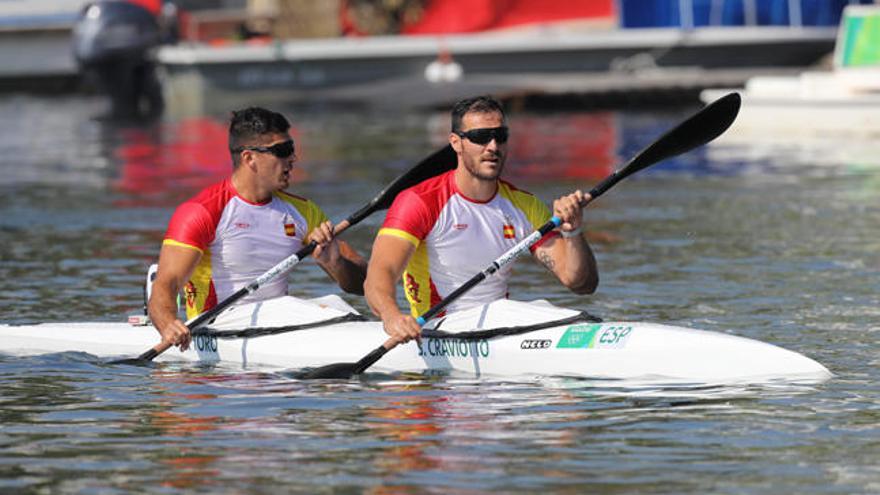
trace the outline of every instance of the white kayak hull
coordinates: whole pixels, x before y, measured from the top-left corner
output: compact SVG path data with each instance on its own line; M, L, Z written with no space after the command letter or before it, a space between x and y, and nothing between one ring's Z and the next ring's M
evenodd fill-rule
M369 370L380 372L439 372L477 376L563 376L596 379L654 381L674 383L753 383L771 381L821 382L833 376L823 365L800 354L763 342L725 334L659 324L632 322L577 322L511 335L477 340L424 338L420 344L411 343L394 348ZM228 363L251 369L273 368L296 369L358 360L380 345L387 337L379 322L355 321L308 329L248 338L221 338L205 335L195 337L191 349L182 353L174 348L159 356L158 361L180 360L207 363ZM152 326L133 326L122 323L47 323L31 326L0 325L0 353L16 355L78 351L104 358L134 357L158 343L158 334ZM440 329L449 332L462 329L485 328L493 313L515 318L547 321L547 314L565 317L577 313L543 304L502 301L460 318L450 317Z

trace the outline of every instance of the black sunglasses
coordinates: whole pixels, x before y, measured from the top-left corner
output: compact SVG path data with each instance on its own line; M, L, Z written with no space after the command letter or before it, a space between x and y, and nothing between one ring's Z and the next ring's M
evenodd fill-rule
M505 126L493 128L482 128L474 129L464 132L458 131L456 134L471 141L476 144L483 145L488 144L494 138L498 144L506 143L509 137L509 129Z
M287 158L294 154L295 150L294 141L291 139L269 146L245 146L232 149L233 152L238 153L245 150L260 152L265 153L270 153L279 158Z

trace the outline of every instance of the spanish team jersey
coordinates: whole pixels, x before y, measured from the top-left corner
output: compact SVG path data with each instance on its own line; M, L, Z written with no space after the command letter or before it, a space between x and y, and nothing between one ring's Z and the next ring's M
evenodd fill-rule
M261 204L252 203L239 196L229 178L222 182L207 188L177 208L170 221L163 243L197 250L202 253L200 260L185 288L187 317L192 318L216 305L218 301L231 295L301 248L308 234L328 217L314 202L283 192L276 192L268 202ZM287 281L285 277L278 277L241 301L249 302L277 297L287 294Z
M391 206L379 235L392 235L410 242L416 249L404 272L403 283L413 316L420 315L475 275L485 269L498 257L549 220L551 215L547 206L532 194L518 189L502 180L494 197L484 203L465 197L457 188L455 181L455 169L423 182L400 193ZM448 307L449 311L455 311L507 297L511 265L507 265L472 289Z

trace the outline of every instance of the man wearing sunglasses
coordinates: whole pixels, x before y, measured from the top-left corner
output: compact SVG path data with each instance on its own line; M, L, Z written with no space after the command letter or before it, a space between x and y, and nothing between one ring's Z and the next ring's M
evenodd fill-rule
M365 288L368 303L375 314L382 319L386 332L400 343L419 337L420 328L414 319L488 266L491 262L550 219L550 209L536 197L500 179L507 156L509 132L501 104L490 97L484 96L459 101L452 110L452 129L448 140L459 157L456 169L425 181L400 193L389 210L373 246ZM567 287L576 293L585 294L594 292L598 282L595 258L581 231L583 207L590 197L579 190L554 201L553 213L563 221L559 229L550 233L531 248L533 255ZM511 264L477 285L446 309L455 311L507 297ZM401 277L412 315L404 315L396 305L395 282Z
M178 207L170 220L160 253L158 270L148 305L150 317L165 342L171 342L184 350L188 347L191 336L184 323L177 318L176 295L185 292L187 317L192 318L214 306L255 279L311 241L319 244L313 254L318 264L347 292L362 294L366 270L366 261L345 242L334 238L332 223L315 203L284 191L290 184L290 172L296 159L294 142L289 134L290 123L281 114L261 108L249 108L233 113L229 130L229 147L233 164L232 176L208 188ZM287 279L279 276L240 302L244 303L287 295Z

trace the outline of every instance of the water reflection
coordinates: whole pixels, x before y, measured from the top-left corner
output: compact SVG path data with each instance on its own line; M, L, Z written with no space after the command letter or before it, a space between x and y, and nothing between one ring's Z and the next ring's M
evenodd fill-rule
M607 233L610 242L594 242L603 278L598 293L589 297L571 295L534 263L518 261L510 293L521 299L546 298L559 305L589 310L605 318L655 321L743 335L801 352L827 365L838 377L821 386L640 388L562 379L503 381L417 376L372 376L363 381L304 383L279 374L168 365L150 369L106 367L76 352L27 358L0 357L0 491L111 492L147 486L166 492L204 490L220 493L287 491L418 492L677 492L798 493L874 492L878 447L870 433L876 428L877 358L872 341L877 329L880 264L878 173L870 146L833 142L802 150L721 142L634 176L588 209L588 231ZM228 174L224 115L140 124L95 120L91 100L2 98L0 104L0 242L0 322L119 320L142 306L141 282L147 265L154 260L172 207L197 189ZM311 111L281 107L292 118L303 157L295 190L318 201L333 219L341 219L440 144L449 130L446 112L401 115ZM606 175L691 111L684 109L664 113L512 114L510 179L547 200ZM293 278L292 289L306 298L325 294L326 275L305 262ZM366 253L382 217L376 214L345 236ZM831 153L836 149L857 153L852 159ZM363 312L362 301L348 300Z
M229 153L225 144L227 140L227 128L221 123L209 118L196 118L174 123L160 124L145 128L130 128L118 130L121 141L111 152L119 163L119 172L111 184L112 189L125 194L126 204L117 204L122 207L148 206L150 197L165 197L171 192L177 192L176 196L182 196L199 190L224 178L231 170Z
M93 100L58 98L47 99L22 96L0 98L0 133L0 184L22 186L49 184L72 187L99 187L104 184L112 166L103 143L104 124L89 117L99 105Z
M610 174L617 165L617 154L620 141L617 116L609 111L585 114L516 115L510 117L512 134L509 149L511 160L507 170L511 179L523 179L533 181L545 180L549 178L578 180L584 182L584 187Z
M110 367L99 373L87 356L68 354L11 360L0 359L0 376L6 459L0 465L19 465L35 452L52 455L30 469L24 486L53 486L60 490L123 489L130 479L174 490L208 489L215 493L233 493L282 485L307 490L319 485L328 490L359 488L377 494L421 491L528 492L552 487L577 493L595 486L627 492L694 490L707 480L721 479L726 465L749 466L749 479L758 484L768 479L798 484L803 474L781 471L787 463L774 455L812 448L811 429L803 420L816 410L797 396L817 393L811 388L683 388L626 393L613 385L566 379L523 381L468 380L410 375L369 377L361 382L296 382L284 374L256 373L189 365L163 365L150 368ZM82 472L105 472L102 477L78 480L64 476L72 462ZM38 381L21 372L27 368L45 379Z

